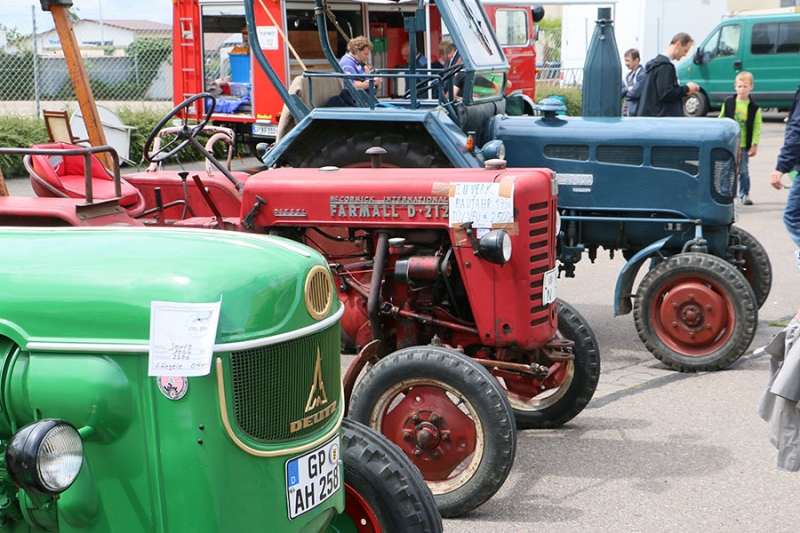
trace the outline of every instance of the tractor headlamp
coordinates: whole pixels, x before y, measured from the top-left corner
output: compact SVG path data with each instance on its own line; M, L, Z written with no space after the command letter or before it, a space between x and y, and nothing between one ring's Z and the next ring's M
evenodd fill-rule
M61 493L71 486L79 474L83 461L83 447L80 435L72 424L58 419L44 419L25 426L12 436L7 445L5 453L6 467L13 482L24 490L39 494L53 495Z
M481 150L483 154L485 160L494 159L499 159L504 160L506 155L505 145L504 145L503 141L497 140L491 140L484 144Z
M508 233L504 230L494 230L489 232L480 239L479 246L479 253L480 257L490 262L503 265L511 259L512 249L511 239Z

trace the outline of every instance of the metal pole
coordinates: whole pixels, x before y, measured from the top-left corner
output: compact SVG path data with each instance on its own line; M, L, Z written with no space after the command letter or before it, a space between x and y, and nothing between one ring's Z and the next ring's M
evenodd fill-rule
M37 40L36 9L34 5L31 5L32 13L33 48L34 87L35 109L35 117L40 118L40 104L39 81L38 47Z

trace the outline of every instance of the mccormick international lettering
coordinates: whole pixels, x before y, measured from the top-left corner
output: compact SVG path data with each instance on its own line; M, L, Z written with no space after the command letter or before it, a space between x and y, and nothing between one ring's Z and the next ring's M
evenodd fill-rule
M391 196L381 199L377 199L373 196L330 196L330 216L334 218L385 218L389 219L402 217L407 218L424 218L447 219L449 214L449 201L447 196Z

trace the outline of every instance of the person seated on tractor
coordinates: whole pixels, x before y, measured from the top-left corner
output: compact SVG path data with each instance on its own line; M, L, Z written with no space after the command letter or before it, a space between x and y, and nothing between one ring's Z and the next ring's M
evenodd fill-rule
M341 58L339 62L344 72L348 74L369 74L372 69L370 62L370 55L372 48L372 44L370 40L363 36L357 36L349 41L347 48L347 53ZM358 89L369 90L369 80L365 77L352 79L354 86ZM382 80L381 78L372 78L375 87L379 86Z

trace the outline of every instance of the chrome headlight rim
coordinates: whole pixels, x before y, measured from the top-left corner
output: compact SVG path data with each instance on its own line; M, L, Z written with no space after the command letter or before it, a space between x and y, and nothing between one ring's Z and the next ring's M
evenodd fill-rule
M78 430L70 423L60 419L43 419L24 426L9 439L5 452L5 461L7 470L13 482L22 489L36 494L49 495L57 495L68 489L78 477L83 463L83 444Z
M480 239L479 246L479 253L480 257L492 263L503 265L510 261L512 254L512 245L510 236L506 230L493 230L489 232Z

